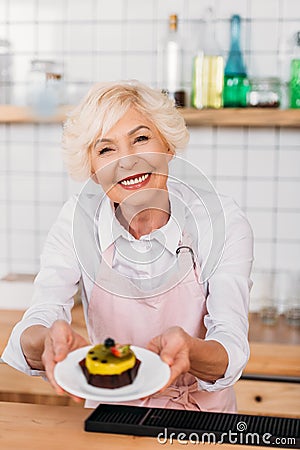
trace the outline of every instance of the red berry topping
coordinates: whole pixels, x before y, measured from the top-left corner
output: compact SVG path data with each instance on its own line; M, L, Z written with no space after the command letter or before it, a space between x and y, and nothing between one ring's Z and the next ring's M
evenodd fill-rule
M124 345L116 344L116 345L110 348L111 353L116 357L120 358L124 357L129 354L130 350L130 345Z

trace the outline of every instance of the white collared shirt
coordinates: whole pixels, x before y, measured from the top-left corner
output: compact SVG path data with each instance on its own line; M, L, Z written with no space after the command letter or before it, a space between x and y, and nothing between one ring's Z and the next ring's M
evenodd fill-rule
M116 251L113 260L113 268L123 274L139 281L141 287L151 289L151 281L154 277L159 281L159 276L170 264L184 232L192 238L191 244L198 262L203 270L203 278L207 299L207 314L203 320L207 329L206 340L215 340L222 344L228 353L229 362L225 375L214 383L198 380L201 389L215 391L232 385L240 376L249 358L248 331L248 317L249 295L251 284L250 275L253 258L253 238L251 228L244 214L234 201L227 197L218 196L222 210L212 200L210 208L206 200L211 195L204 192L200 196L195 194L194 190L180 183L169 181L168 186L171 215L166 225L137 240L121 226L115 217L109 198L105 197L100 205L97 232L102 253L113 243L124 251ZM73 297L77 291L80 279L82 284L84 314L87 314L88 304L93 287L93 282L81 265L73 241L73 217L78 196L73 196L63 207L57 220L49 232L41 257L41 269L34 282L35 288L31 306L25 313L23 319L14 328L2 356L4 361L19 370L32 375L39 375L44 373L30 368L25 360L20 344L20 336L26 328L38 324L50 327L55 320L60 319L71 322L71 312L74 302ZM149 245L156 250L164 249L150 264L132 261L126 257L126 246L140 255L143 262L143 252L149 249ZM212 221L217 225L212 227Z

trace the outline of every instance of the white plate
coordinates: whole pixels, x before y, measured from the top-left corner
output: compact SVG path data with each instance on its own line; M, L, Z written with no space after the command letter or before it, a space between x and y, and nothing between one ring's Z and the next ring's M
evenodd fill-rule
M56 364L54 372L54 376L57 383L66 391L79 397L91 400L108 403L128 401L139 399L153 394L161 389L168 382L170 375L170 369L168 365L162 361L158 355L146 349L134 346L130 346L141 363L138 373L133 383L123 387L112 389L99 388L88 384L79 363L86 355L88 351L93 346L88 346L76 350L68 354L65 360Z

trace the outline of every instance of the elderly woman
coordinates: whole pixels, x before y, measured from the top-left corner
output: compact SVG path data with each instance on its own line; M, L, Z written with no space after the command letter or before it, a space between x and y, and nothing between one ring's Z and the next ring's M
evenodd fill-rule
M188 133L182 116L165 95L137 82L122 82L95 85L67 120L64 129L64 157L71 177L77 180L88 180L80 194L71 198L65 205L48 235L41 259L41 269L35 281L35 290L32 305L14 329L2 357L5 362L30 375L45 375L59 394L63 392L54 379L54 366L72 351L89 343L71 328L71 311L78 285L82 283L82 300L90 343L97 344L110 335L119 342L128 342L154 351L171 367L170 381L158 394L129 403L172 408L234 412L236 408L233 385L240 376L249 356L247 315L251 282L249 277L252 263L252 231L244 215L231 199L204 191L199 193L185 183L170 179L169 170L177 150L184 148L188 141ZM203 269L212 253L214 262L204 275ZM225 227L216 226L212 241L208 229L219 223Z

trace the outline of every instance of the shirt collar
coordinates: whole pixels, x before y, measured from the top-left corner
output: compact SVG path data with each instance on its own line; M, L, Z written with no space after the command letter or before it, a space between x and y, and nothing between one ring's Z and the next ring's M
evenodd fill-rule
M166 225L152 232L148 235L142 236L139 240L147 240L156 239L158 242L172 253L175 254L180 241L181 241L185 222L185 209L184 202L177 195L172 187L172 183L168 183L169 198L171 214L169 220ZM100 247L103 252L113 243L119 238L122 237L130 241L137 241L119 222L116 218L110 199L106 196L102 200L99 210L99 214L98 231Z

